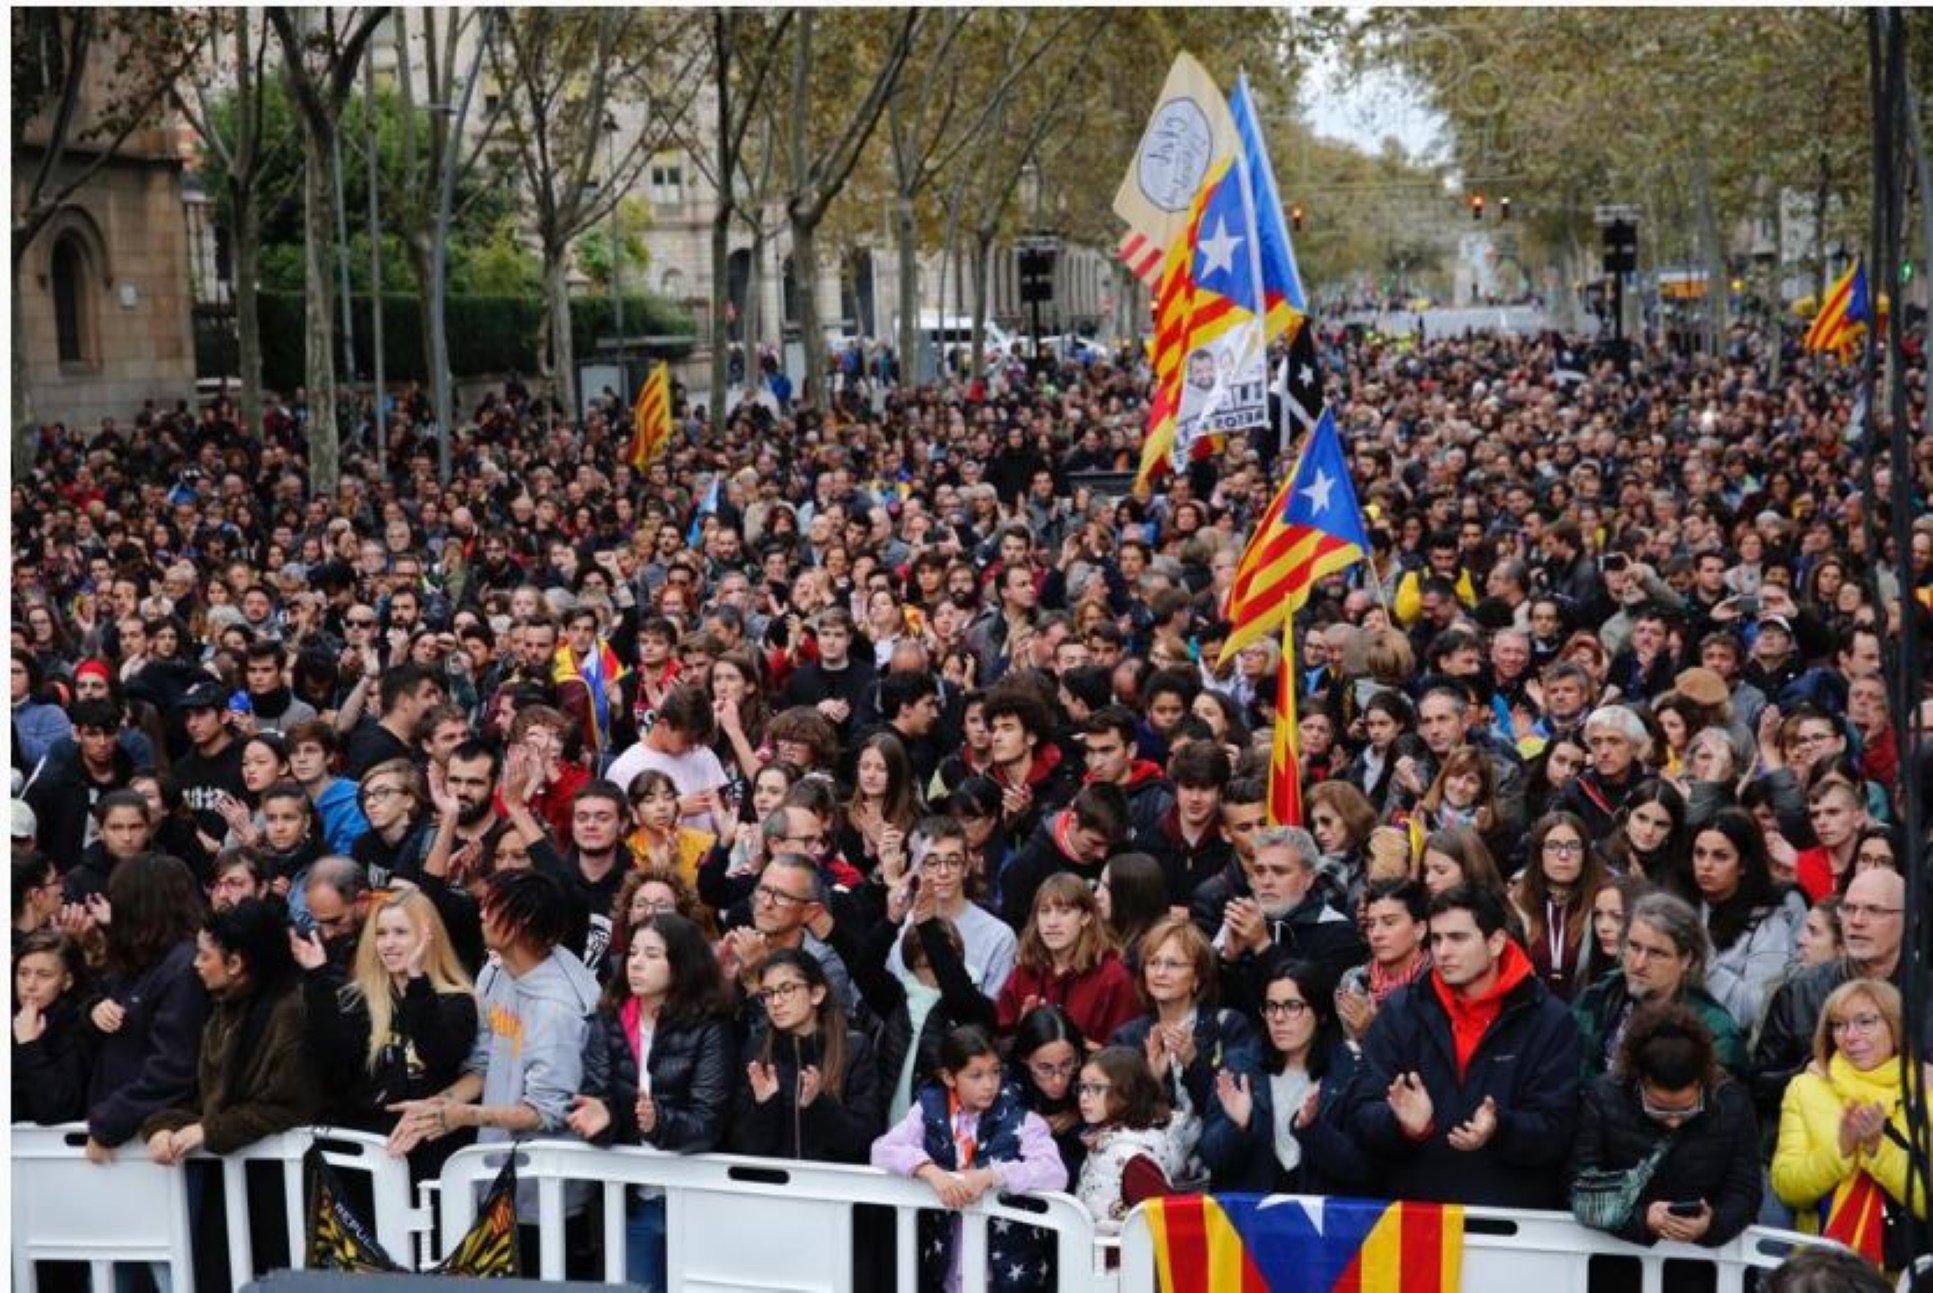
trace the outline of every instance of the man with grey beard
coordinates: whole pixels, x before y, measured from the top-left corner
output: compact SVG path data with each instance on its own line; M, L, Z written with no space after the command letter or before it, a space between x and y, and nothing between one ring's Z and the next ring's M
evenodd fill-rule
M1258 1008L1266 965L1283 959L1311 961L1323 966L1334 980L1367 959L1368 951L1353 920L1327 903L1316 886L1319 846L1308 832L1298 827L1274 827L1255 832L1253 860L1247 870L1252 894L1231 898L1225 907L1222 927L1213 940L1222 962L1222 981L1230 1006L1246 1010Z

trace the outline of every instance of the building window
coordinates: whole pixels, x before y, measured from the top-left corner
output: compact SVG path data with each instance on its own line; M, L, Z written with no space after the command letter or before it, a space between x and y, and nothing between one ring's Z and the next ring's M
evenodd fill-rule
M650 169L650 185L652 201L661 205L676 205L682 203L682 167L674 163L654 163Z
M661 278L661 294L667 298L676 299L682 297L684 290L684 277L681 271L675 267L665 270Z
M86 253L78 237L70 234L60 238L54 246L51 263L52 291L56 325L58 359L63 364L82 364L88 362L88 305L87 290L88 270Z

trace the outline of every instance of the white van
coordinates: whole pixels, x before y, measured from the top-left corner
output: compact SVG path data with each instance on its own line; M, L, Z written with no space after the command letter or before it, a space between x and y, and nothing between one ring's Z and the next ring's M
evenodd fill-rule
M973 338L973 321L971 315L943 315L932 312L923 312L919 317L919 338L922 351L932 355L935 366L943 362L951 351L969 352ZM990 318L983 329L987 370L991 372L1011 358L1015 337ZM931 376L922 366L923 380L930 380Z

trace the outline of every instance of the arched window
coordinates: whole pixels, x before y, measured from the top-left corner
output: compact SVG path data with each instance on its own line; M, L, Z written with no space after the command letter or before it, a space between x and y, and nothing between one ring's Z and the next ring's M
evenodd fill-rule
M678 268L670 268L665 270L661 278L661 294L668 298L676 299L682 296L684 291L684 275Z
M71 233L60 236L54 247L51 260L51 280L56 326L58 358L62 364L81 364L89 361L88 262L86 251L79 237Z

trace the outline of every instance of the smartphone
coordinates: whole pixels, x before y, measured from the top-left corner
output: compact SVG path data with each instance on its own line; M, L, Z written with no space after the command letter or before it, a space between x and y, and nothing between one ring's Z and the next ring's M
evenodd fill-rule
M1670 1202L1667 1207L1669 1215L1682 1218L1695 1218L1703 1212L1704 1206L1701 1200Z

